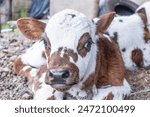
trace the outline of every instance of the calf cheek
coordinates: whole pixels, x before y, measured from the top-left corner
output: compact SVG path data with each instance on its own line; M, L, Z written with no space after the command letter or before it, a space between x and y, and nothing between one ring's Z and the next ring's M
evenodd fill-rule
M71 74L71 78L69 80L70 83L78 83L79 81L79 70L77 66L74 64L72 63L68 65L68 67L70 70Z

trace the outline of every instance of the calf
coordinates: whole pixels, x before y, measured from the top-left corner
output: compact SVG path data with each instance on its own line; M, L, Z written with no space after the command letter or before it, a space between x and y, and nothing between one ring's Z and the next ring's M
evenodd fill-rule
M130 16L119 16L115 17L110 26L105 33L108 35L118 44L122 54L123 59L125 63L125 67L130 70L135 70L138 68L145 67L149 67L150 65L150 43L150 32L149 34L150 29L149 24L150 20L149 18L150 10L148 10L150 6L150 2L148 2L144 4L137 9L136 13Z
M127 81L128 77L127 73L126 73L123 60L117 44L106 35L102 33L105 32L109 26L115 15L115 13L109 13L101 17L99 21L95 24L92 20L88 18L84 15L76 11L72 10L65 10L58 13L52 17L47 24L41 22L34 19L28 18L22 18L17 21L17 25L21 32L28 38L32 40L37 40L37 42L22 55L17 59L14 65L15 71L20 75L26 77L28 81L31 85L32 90L34 94L34 99L124 99L124 97L130 94L131 89Z

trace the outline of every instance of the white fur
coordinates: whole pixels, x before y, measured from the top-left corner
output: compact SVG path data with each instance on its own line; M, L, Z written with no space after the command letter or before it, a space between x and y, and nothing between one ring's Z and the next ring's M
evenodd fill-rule
M98 90L98 94L94 96L93 95L93 100L101 100L105 99L108 95L110 93L112 93L114 97L113 96L113 100L120 100L124 99L124 97L129 95L131 92L131 88L127 81L125 80L127 79L124 79L123 86L112 86L105 88L99 88Z
M34 44L33 45L33 46L28 49L21 57L22 62L27 65L33 66L34 67L39 68L41 65L46 64L46 60L42 57L42 51L43 53L45 49L43 41L38 41Z
M30 72L30 76L34 78L37 76L38 69L32 68Z
M117 32L118 34L118 42L121 49L125 48L129 48L131 47L135 48L135 47L139 46L139 42L141 46L141 44L144 44L145 43L143 37L144 37L143 32L144 34L144 28L143 30L144 25L142 20L138 14L133 14L135 15L127 16L121 16L115 17L110 26L108 29L109 34L113 37L114 33ZM119 20L121 20L124 22L119 22Z
M124 61L125 67L129 70L133 71L137 68L135 62L134 64L131 58L131 53L134 48L128 48L127 47L126 52L123 53L122 51L122 53L123 57L122 55Z
M141 49L142 48L145 46L144 33L144 24L142 20L138 14L137 13L130 16L121 16L115 17L107 31L110 35L110 37L114 37L114 33L117 32L118 36L117 41L119 45L120 49L121 50L125 48L127 50L124 52L121 51L125 64L126 68L131 69L129 70L134 70L136 65L132 62L131 58L131 54L132 50L136 49L137 48ZM121 20L122 20L122 22L118 21Z
M82 84L80 83L78 84L73 86L66 92L68 93L74 97L78 100L84 98L84 97L88 98L88 95L86 91L81 89L82 88Z

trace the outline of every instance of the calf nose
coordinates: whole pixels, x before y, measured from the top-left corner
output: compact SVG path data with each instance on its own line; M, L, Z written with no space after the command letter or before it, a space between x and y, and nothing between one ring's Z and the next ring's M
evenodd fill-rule
M53 77L54 78L64 78L64 79L69 77L70 75L69 70L58 70L60 71L56 70L58 71L54 70L50 70L49 72L49 76Z

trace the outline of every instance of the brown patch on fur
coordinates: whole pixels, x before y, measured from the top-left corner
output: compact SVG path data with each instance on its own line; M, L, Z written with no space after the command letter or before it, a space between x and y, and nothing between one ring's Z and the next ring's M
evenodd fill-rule
M39 72L37 74L39 79L42 75L42 74L46 72L47 70L47 65L42 65L40 68Z
M19 73L25 65L23 63L21 59L22 58L20 58L16 60L14 64L14 69L17 74L19 74Z
M72 49L69 49L67 50L68 56L73 57L71 58L75 61L73 62L77 62L78 58L77 52L76 54Z
M48 63L49 61L49 65L50 67L54 67L58 68L59 65L60 67L70 63L69 58L70 57L66 54L64 54L63 58L59 55L62 54L58 51L56 52L54 52L49 59Z
M147 27L147 16L145 10L145 8L141 8L143 9L138 10L138 13L142 20L143 20L144 26L144 37L146 44L150 39L150 35L149 31Z
M148 28L146 28L144 33L145 37L144 37L146 44L150 39L150 32L149 34Z
M61 48L56 52L55 52L50 56L52 57L49 57L48 61L50 68L54 67L53 68L57 67L55 68L60 67L61 67L71 64L69 56L70 57L72 57L75 62L77 61L78 57L76 53L74 53L74 51L70 49L66 50L64 53L63 57L60 56L62 49Z
M123 85L123 79L127 77L125 68L123 60L118 46L114 41L111 42L104 37L105 38L101 38L99 42L98 41L99 52L97 56L97 64L96 69L97 75L94 80L94 82L99 89L101 86L110 85L115 86L119 86Z
M53 95L46 100L56 100L56 97Z
M147 24L147 18L145 10L145 8L143 8L137 11L142 20L143 20L144 24Z
M107 100L113 100L114 95L111 93L110 93L107 95L108 96L103 99Z
M79 80L79 70L77 66L73 63L70 62L69 54L67 53L67 49L66 51L63 56L63 57L60 56L62 49L57 50L59 51L53 53L51 56L51 57L48 58L48 62L49 66L48 65L48 70L69 70L71 73L71 78L65 79L68 80L69 84L68 82L69 86L71 84L76 84ZM48 75L48 74L47 72L46 79L47 80L45 80L47 84L51 84L51 82L53 79L52 77ZM60 91L61 90L65 91L62 89L56 89Z
M73 74L72 73L72 77L71 75L73 81L71 82L75 83L79 81L79 70L77 66L74 64L72 63L68 65L68 67Z
M131 58L133 62L138 66L136 67L142 67L143 65L143 55L142 50L137 48L138 49L134 49L131 54Z
M23 64L23 61L22 63L21 58L20 58L16 60L14 64L14 69L17 74L26 78L29 83L32 83L33 82L33 78L31 77L30 72L32 68L29 68L24 71L23 70L24 66L25 68L25 64Z
M92 88L93 84L94 84L94 80L95 74L94 73L90 75L89 76L85 82L83 83L82 90L86 90L86 91Z
M29 68L26 70L25 71L21 70L19 75L20 75L26 78L29 83L33 83L34 79L34 78L31 77L30 72L32 69L33 68Z
M40 89L41 89L41 84L43 84L38 81L40 80L34 80L33 84L34 82L34 90L36 91Z
M96 34L100 33L103 34L104 34L111 23L114 18L116 14L115 12L111 12L109 13L108 13L104 15L99 18L100 19L97 23L97 27Z
M91 41L91 37L90 37L89 33L84 33L81 37L78 44L77 48L78 52L81 57L85 57L90 50L88 50L85 48L84 47L85 44L89 41Z

